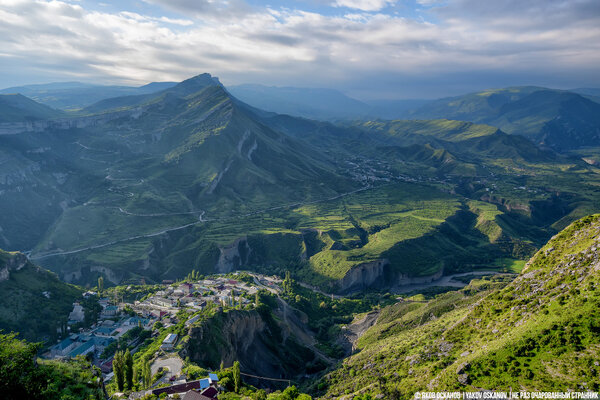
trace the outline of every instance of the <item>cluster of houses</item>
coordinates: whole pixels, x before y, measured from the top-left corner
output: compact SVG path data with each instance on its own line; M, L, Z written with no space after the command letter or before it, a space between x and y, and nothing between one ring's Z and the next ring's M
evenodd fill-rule
M259 287L224 277L217 277L203 280L192 283L184 283L177 285L169 285L158 291L151 296L142 301L136 301L132 307L135 312L147 318L157 318L163 320L168 324L171 318L181 309L201 310L211 303L223 307L241 304L246 305L253 302L246 297L253 297L257 291Z
M90 355L94 359L98 360L106 347L123 336L130 330L136 327L140 327L144 329L151 329L154 320L138 316L126 316L119 318L120 312L119 306L110 305L108 299L103 298L98 301L102 307L102 311L97 322L88 329L83 329L78 332L74 332L64 339L55 345L51 347L47 355L51 358L73 358L77 356L83 356ZM74 303L73 310L70 314L68 324L71 325L84 321L84 314L83 307L78 303ZM110 365L102 369L110 370Z
M80 329L52 347L47 355L52 358L71 358L81 355L91 355L93 359L98 359L106 347L123 336L130 330L138 326L149 331L155 322L160 320L167 327L173 323L173 319L180 309L201 310L211 303L221 307L252 304L251 300L260 288L279 292L280 279L252 274L255 284L250 284L223 276L217 276L191 283L165 284L163 288L142 301L137 301L133 304L123 303L117 305L111 304L107 298L97 300L102 308L98 321L89 329ZM84 321L84 310L82 304L75 302L67 324L73 325ZM171 351L178 340L176 335L168 335L161 347L164 351ZM130 306L137 315L133 316L128 315L122 316L121 310ZM191 317L185 324L189 326L200 319L200 315ZM98 295L94 292L89 291L83 294L87 298ZM102 369L110 370L110 364L101 365Z
M100 298L98 302L102 308L96 323L87 329L80 329L50 348L46 356L52 358L73 358L77 356L87 356L92 358L106 376L105 381L112 377L112 354L106 354L103 360L101 356L106 348L136 327L151 331L158 320L166 327L175 322L174 317L182 308L189 311L202 310L210 304L222 307L253 304L255 294L262 288L275 293L280 291L281 280L252 273L253 285L223 276L217 276L191 283L187 282L179 284L166 282L162 288L145 299L131 303L110 304L107 298ZM153 389L152 393L158 396L163 392L170 396L177 392L188 400L217 399L218 377L213 373L207 378L191 382L181 381L165 388ZM72 326L85 321L84 307L78 302L73 304L73 311L69 314L68 325ZM173 351L179 337L172 332L163 341L160 347L165 352ZM200 318L200 313L188 319L185 323L188 327ZM83 297L97 296L96 292L86 292ZM121 312L126 308L132 309L136 315ZM136 346L135 336L128 345Z

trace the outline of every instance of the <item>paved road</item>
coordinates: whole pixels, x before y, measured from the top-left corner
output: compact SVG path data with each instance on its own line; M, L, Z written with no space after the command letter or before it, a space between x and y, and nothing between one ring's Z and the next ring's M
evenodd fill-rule
M173 376L180 376L183 365L183 361L178 357L174 356L175 357L161 358L155 360L151 367L151 371L152 375L156 374L159 368L161 367L168 370L163 377L156 382L154 386L164 383L169 382L169 379Z

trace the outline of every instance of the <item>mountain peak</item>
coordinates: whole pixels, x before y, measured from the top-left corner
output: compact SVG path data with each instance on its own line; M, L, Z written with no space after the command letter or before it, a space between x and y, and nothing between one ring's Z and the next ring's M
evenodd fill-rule
M220 82L217 77L214 77L208 73L204 73L185 80L176 85L172 88L167 90L178 95L186 96L197 92L207 87L212 86L223 86Z

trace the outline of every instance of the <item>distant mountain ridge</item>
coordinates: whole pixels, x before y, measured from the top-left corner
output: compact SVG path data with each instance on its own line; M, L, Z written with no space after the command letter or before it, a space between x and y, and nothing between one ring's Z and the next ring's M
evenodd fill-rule
M600 104L573 92L529 86L502 89L494 89L430 102L409 113L411 118L428 119L441 118L461 120L487 124L498 127L508 133L522 135L538 143L560 151L564 151L586 146L600 146Z
M31 121L51 119L57 118L65 115L64 113L34 101L20 94L13 94L1 95L0 93L0 123L10 122Z
M21 129L5 129L0 137L0 221L0 247L24 250L35 260L55 271L68 282L89 283L101 276L114 283L177 279L195 268L203 273L226 272L241 268L281 274L285 267L310 282L332 291L349 292L368 287L381 287L415 277L422 279L461 268L466 263L490 263L497 259L526 257L563 225L595 208L594 165L541 149L520 134L509 135L493 126L453 120L407 120L328 123L260 110L235 98L210 74L202 74L157 92L105 99L51 123L21 123ZM371 208L386 210L372 214Z
M287 114L307 118L321 120L352 119L361 119L368 115L370 107L361 101L351 98L336 90L320 88L274 87L252 84L231 86L226 89L238 99L255 107L280 114Z
M110 86L80 83L81 82L61 82L47 84L27 85L7 88L0 90L0 94L12 94L19 93L49 107L61 110L70 110L83 108L104 99L121 96L147 94L165 89L175 85L175 82L154 82L139 87L119 86Z

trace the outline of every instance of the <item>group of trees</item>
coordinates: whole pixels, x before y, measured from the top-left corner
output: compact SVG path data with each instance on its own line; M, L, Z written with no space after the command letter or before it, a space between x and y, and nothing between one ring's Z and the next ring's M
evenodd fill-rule
M282 283L282 288L285 294L290 295L293 293L293 290L295 282L291 277L291 275L290 271L286 271L284 279Z
M150 362L145 358L140 370L135 369L133 363L133 358L128 348L125 352L121 351L117 351L114 356L112 365L116 384L119 391L128 390L133 390L141 379L144 388L148 388L152 382L152 378Z
M185 280L190 281L197 281L203 279L203 275L200 274L199 271L198 271L194 269L186 276Z
M148 360L144 360L144 364L143 362L142 367L141 375L144 387L147 388L151 385L151 381L152 377L150 364Z
M124 354L122 351L117 351L114 356L112 366L114 375L118 390L122 391L126 388L131 390L133 387L133 378L134 374L133 367L133 359L128 348Z

